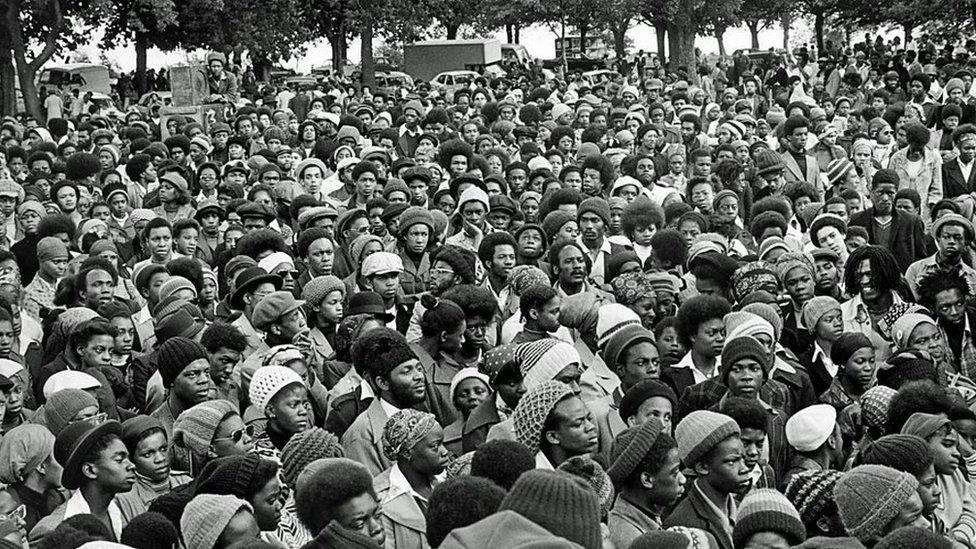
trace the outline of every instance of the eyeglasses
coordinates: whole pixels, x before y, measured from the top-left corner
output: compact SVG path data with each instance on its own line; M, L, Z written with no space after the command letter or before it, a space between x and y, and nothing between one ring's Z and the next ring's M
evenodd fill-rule
M0 521L12 520L17 519L21 520L25 520L27 511L25 504L21 504L11 511L5 514L0 514Z
M71 422L71 424L84 422L96 427L106 421L107 417L107 413L102 412L86 418L76 420Z
M430 273L439 275L450 276L456 274L453 270L441 268L431 268Z
M276 273L283 278L290 276L296 279L300 276L300 272L296 270L283 270Z
M253 425L248 425L240 429L233 431L229 437L217 437L212 439L213 442L224 440L230 440L235 443L240 442L246 433L249 438L253 437L254 427Z

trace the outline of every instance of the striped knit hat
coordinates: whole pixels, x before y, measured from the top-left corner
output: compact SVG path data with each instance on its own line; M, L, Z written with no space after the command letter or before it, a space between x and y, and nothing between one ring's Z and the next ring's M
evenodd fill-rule
M827 168L827 174L828 184L832 186L839 182L846 174L850 169L854 167L853 163L845 158L838 158L828 163Z
M753 490L743 499L739 507L733 531L733 540L736 547L743 547L753 535L762 532L774 532L783 536L791 546L804 542L806 538L805 528L798 512L791 502L776 490L767 488Z
M726 415L706 410L697 410L687 415L677 426L675 430L675 436L680 457L685 466L691 467L715 446L728 438L740 435L740 430L735 420Z
M524 378L523 382L526 389L530 390L544 382L553 380L557 374L572 363L580 364L581 360L577 351L571 344L552 338L546 338L540 340L520 345L516 352L517 358L521 359L521 370Z
M888 467L879 465L861 465L846 473L834 486L834 497L841 520L848 534L864 542L871 542L881 535L883 530L899 513L903 505L917 491L918 483L915 477Z
M535 455L540 449L541 440L543 427L548 416L557 403L565 397L573 395L572 389L566 384L550 380L545 381L529 390L525 393L517 405L513 415L513 424L516 440L524 445Z
M863 393L860 399L861 416L863 424L872 428L883 431L886 427L891 401L898 392L888 386L878 385L869 389Z
M237 408L234 404L227 400L219 399L200 403L186 410L179 415L173 425L174 441L179 442L194 453L206 457L216 431L222 420L231 415L238 413Z
M614 334L622 328L629 325L641 325L640 317L630 308L618 303L604 304L598 309L596 331L598 348L603 349Z
M834 470L822 470L820 471L804 471L792 477L784 492L786 497L799 513L800 519L807 528L812 528L821 517L836 514L837 511L833 493L835 484L842 477L842 473Z

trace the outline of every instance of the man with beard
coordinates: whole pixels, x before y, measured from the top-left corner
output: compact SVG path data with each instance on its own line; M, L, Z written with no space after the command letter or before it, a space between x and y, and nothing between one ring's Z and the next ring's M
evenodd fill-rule
M899 185L899 175L892 169L880 169L874 175L871 181L871 199L874 206L851 216L850 226L861 226L867 231L869 244L887 248L895 256L900 272L905 272L913 262L923 258L926 250L922 220L918 216L893 208L895 195Z
M814 262L814 277L815 285L814 294L820 296L828 296L841 301L844 299L844 293L841 287L841 275L837 254L831 250L824 248L816 248L810 252Z
M388 419L402 409L418 406L426 400L426 381L422 365L403 337L389 328L376 328L365 333L355 343L352 350L354 363L364 370L366 381L377 397L364 412L356 418L341 438L345 456L366 466L372 476L377 475L394 464L384 454L382 441L384 427Z
M936 270L920 279L918 290L920 303L936 313L937 323L951 353L951 359L954 371L970 377L976 375L976 342L973 335L973 326L976 326L976 311L966 305L966 297L972 293L970 284L957 272Z
M472 253L460 247L451 245L446 245L439 248L431 255L431 267L427 284L427 292L435 297L439 297L446 291L458 284L475 284L475 259ZM421 328L420 323L426 308L423 304L422 294L414 305L406 335L407 340L412 343L419 341L421 337Z
M959 273L972 287L976 289L976 270L966 264L963 260L963 254L967 252L974 239L974 229L970 221L961 215L953 213L947 213L934 220L932 233L936 241L937 252L931 256L917 261L910 265L905 273L905 278L914 296L919 298L919 280L935 271L950 271Z

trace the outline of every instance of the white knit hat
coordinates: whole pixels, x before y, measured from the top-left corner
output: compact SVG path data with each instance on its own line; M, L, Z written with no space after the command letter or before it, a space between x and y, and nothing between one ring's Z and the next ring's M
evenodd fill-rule
M257 369L252 377L249 390L249 399L259 412L263 414L265 409L275 395L287 386L296 383L305 384L300 375L289 368L281 366L266 366Z
M557 103L551 110L552 120L557 121L562 115L573 112L573 109L569 106L563 103Z
M632 324L641 325L641 319L633 310L623 305L616 303L602 305L599 309L596 328L597 343L598 349L603 349L611 336L624 326Z
M516 356L522 359L521 369L526 390L530 390L546 381L550 381L565 368L571 364L576 363L582 366L579 354L571 344L551 338L546 338L540 340L520 345L516 352Z
M483 374L475 367L468 367L458 371L452 379L449 393L453 402L453 400L455 391L460 383L468 379L479 379L484 383L486 387L490 389L489 377L487 375Z

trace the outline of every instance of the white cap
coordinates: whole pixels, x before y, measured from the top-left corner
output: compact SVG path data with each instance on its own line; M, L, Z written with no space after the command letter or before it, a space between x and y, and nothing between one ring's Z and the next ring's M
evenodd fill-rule
M377 274L392 273L390 272L402 273L404 269L402 261L399 255L388 252L379 251L369 255L363 262L361 268L362 276L365 278Z
M294 267L295 263L294 259L286 253L278 251L271 254L261 260L257 265L269 273L274 273L275 269L283 264L289 264Z
M92 389L96 389L101 386L99 381L91 375L83 372L72 370L65 370L53 374L44 384L42 391L43 396L47 400L56 392L66 389L79 389L83 390Z
M263 416L267 406L275 395L287 386L296 383L305 384L300 375L293 370L283 366L264 366L257 369L252 377L249 389L249 398L259 413Z
M12 378L25 369L23 365L15 361L8 359L0 359L0 374L8 378Z
M565 114L569 114L573 112L572 108L564 103L560 103L553 106L551 113L553 121L557 121L561 116Z
M791 447L800 452L811 452L822 446L832 434L836 424L837 411L833 406L826 404L815 404L807 407L797 412L787 421L785 429L787 440Z

